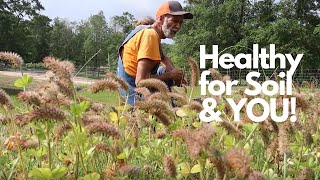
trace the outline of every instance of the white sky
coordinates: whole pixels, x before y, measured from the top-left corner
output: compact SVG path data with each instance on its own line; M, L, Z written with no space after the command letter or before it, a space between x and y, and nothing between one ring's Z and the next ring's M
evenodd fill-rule
M161 3L168 1L166 0L106 0L40 0L45 9L45 10L40 13L47 16L52 19L56 17L65 18L71 21L79 21L87 19L91 15L96 15L99 11L103 11L107 21L113 16L118 15L122 15L122 13L126 11L134 15L137 20L146 16L150 16L154 17L157 10ZM183 0L176 0L179 1L184 7Z

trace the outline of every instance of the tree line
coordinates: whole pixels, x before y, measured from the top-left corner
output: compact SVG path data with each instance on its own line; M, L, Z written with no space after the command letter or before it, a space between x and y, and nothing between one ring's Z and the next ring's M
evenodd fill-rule
M171 44L164 44L163 47L167 53L178 66L183 67L188 57L199 59L199 45L207 45L209 54L211 45L218 44L220 50L228 48L225 52L234 54L243 53L251 53L252 44L258 44L262 47L269 47L269 44L276 44L276 52L295 54L303 53L304 57L300 65L300 69L313 68L320 68L320 58L318 54L320 50L320 0L236 0L185 0L186 9L194 14L194 19L185 21L181 30L174 39L175 43ZM0 0L0 50L16 52L22 56L26 62L38 63L46 56L51 55L61 59L67 59L79 66L84 65L96 52L101 50L91 61L89 65L94 67L109 65L114 71L117 61L117 49L125 37L135 25L137 21L133 15L128 12L106 19L102 11L97 14L79 22L75 22L59 18L52 19L40 13L45 7L37 0Z

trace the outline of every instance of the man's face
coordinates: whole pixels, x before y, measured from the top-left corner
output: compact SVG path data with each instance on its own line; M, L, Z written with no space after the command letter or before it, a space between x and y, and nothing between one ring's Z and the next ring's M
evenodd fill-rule
M182 15L181 16L165 15L163 21L164 21L162 25L162 30L166 38L173 38L180 29L184 19Z

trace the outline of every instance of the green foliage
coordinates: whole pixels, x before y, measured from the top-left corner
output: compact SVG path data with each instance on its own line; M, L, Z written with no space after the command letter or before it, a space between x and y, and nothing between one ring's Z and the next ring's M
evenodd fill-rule
M175 107L175 111L171 110L166 111L158 110L162 113L166 113L170 119L170 125L166 126L149 111L144 111L136 107L132 108L113 104L113 107L88 104L92 100L77 102L83 98L77 97L73 100L69 97L62 96L72 102L67 104L59 104L57 98L43 104L53 102L60 113L47 110L40 120L28 122L27 126L19 126L14 123L10 123L0 126L0 137L6 139L4 145L0 147L0 178L5 179L25 179L27 176L32 179L51 179L68 178L93 180L98 179L168 179L169 175L177 179L216 179L221 162L221 168L227 165L228 169L223 169L228 179L236 179L238 168L243 162L243 168L250 168L250 173L254 170L261 172L265 179L276 179L297 178L302 168L310 168L316 180L320 176L319 161L320 154L316 151L319 140L319 118L312 113L319 102L316 93L302 92L307 103L312 107L302 110L298 113L299 124L288 123L272 125L245 121L237 122L232 122L233 113L225 111L227 107L225 96L218 101L217 110L221 110L224 123L213 122L209 123L204 123L199 120L197 111L191 110L189 106ZM29 113L43 107L25 103L23 107L16 107L3 114L7 118L11 118L11 114L20 114L26 117L40 114ZM291 151L284 156L277 147L272 148L272 141L285 146ZM96 100L110 104L99 97L103 95L111 99L117 99L116 95L103 92ZM196 97L200 97L200 87L196 87L193 93ZM55 116L60 116L62 112L66 115L65 119L53 120ZM275 128L285 128L285 135L281 135ZM52 95L46 91L42 91L45 100ZM187 101L192 90L188 89L188 93L183 98ZM266 128L268 141L263 133L262 127ZM235 150L236 154L228 156L229 150ZM35 140L35 145L28 146L30 140ZM310 132L312 143L305 135ZM170 163L165 161L168 156L172 157ZM5 108L0 105L0 113L4 112ZM161 131L165 132L161 137L156 135ZM241 118L245 116L245 112L241 112ZM258 113L263 109L257 108ZM240 89L235 89L236 93Z
M23 88L25 91L26 86L27 86L32 83L32 79L33 79L32 77L26 74L24 75L19 79L18 79L14 82L14 86L19 88Z
M320 49L319 28L320 18L317 14L320 8L317 1L311 0L304 1L300 0L296 1L284 0L279 1L269 0L258 1L234 0L218 1L220 0L188 0L186 8L194 14L194 19L184 21L181 31L178 33L173 46L169 53L177 65L183 66L186 60L190 56L199 59L199 45L206 45L208 50L207 53L211 53L211 45L218 44L220 51L228 47L237 46L226 51L233 54L244 53L251 53L252 44L258 44L262 47L269 47L269 44L276 44L277 52L295 54L300 53L304 54L303 60L300 64L300 69L307 68L316 68L320 66L320 60L317 54Z
M100 179L100 175L97 173L93 173L89 174L85 176L82 178L79 179L83 180L99 180Z
M79 104L74 104L70 105L71 112L74 117L78 117L79 116L83 114L81 113L84 113L86 109L87 111L88 107L89 109L90 103L86 101L83 101Z
M304 57L299 69L310 68L316 68L320 66L318 53L320 49L320 32L319 28L320 18L317 13L319 12L319 3L314 0L299 0L295 1L285 0L278 1L270 0L257 1L239 0L187 0L186 9L194 14L194 19L184 21L182 28L175 39L175 43L171 45L164 45L165 52L169 55L177 66L184 67L186 60L189 56L199 59L199 45L207 45L209 54L212 44L218 44L221 50L231 46L236 46L226 51L233 54L242 53L250 53L250 49L255 42L262 46L267 48L269 44L274 43L278 51L284 53L304 53ZM79 66L84 65L97 51L102 50L88 63L92 67L107 66L112 71L116 70L117 58L117 50L122 41L134 26L136 20L134 16L128 12L124 12L120 15L112 16L108 22L102 11L80 22L72 22L58 18L52 20L38 12L43 8L39 0L25 1L19 1L7 0L0 3L0 25L0 49L19 53L28 62L40 62L44 56L52 55L61 59L69 59Z
M48 168L37 168L31 169L33 170L29 172L28 176L36 179L43 180L57 179L63 177L67 171L67 168L65 167L59 167L52 170Z

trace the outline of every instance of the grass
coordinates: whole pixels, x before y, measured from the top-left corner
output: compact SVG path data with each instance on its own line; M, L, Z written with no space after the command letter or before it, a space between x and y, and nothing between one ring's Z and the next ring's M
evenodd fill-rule
M78 94L86 97L94 101L95 102L99 102L108 104L113 106L117 105L118 101L118 97L117 93L107 92L100 92L96 94L92 94L91 92L87 91L83 91Z
M219 124L213 123L201 127L202 122L198 122L197 114L191 111L179 116L174 116L170 125L166 126L161 123L162 116L156 117L136 109L138 116L126 117L111 111L106 108L98 112L83 113L89 117L93 113L94 117L100 116L104 121L104 126L97 127L93 125L85 126L80 123L76 123L84 106L76 104L73 109L68 106L63 106L60 110L68 114L67 119L73 126L59 141L55 141L56 135L61 133L56 133L56 129L60 124L47 118L43 120L35 121L24 127L16 126L9 124L0 126L0 142L17 136L16 129L25 137L31 140L36 140L37 148L28 150L20 149L15 151L8 146L0 146L0 179L13 172L13 177L19 179L26 179L19 175L25 174L34 177L43 177L48 168L54 166L50 171L62 172L61 176L68 174L76 179L97 175L101 175L101 179L106 179L110 176L115 179L128 179L130 174L111 174L117 172L124 167L130 168L137 167L142 169L140 174L136 174L133 179L169 179L167 172L171 163L162 163L163 157L172 156L174 160L171 164L176 171L172 177L178 179L213 179L217 177L218 166L214 163L237 165L246 169L261 171L267 179L279 179L294 178L306 164L315 171L317 170L319 160L314 158L317 151L319 135L319 120L309 121L312 117L310 112L311 108L307 111L303 111L299 116L302 128L289 125L296 130L292 132L282 129L285 133L278 139L279 134L274 130L268 130L267 141L259 125L254 123L238 124L231 122ZM78 95L84 96L95 102L101 102L111 106L117 106L118 100L118 94L113 92L102 92L94 94L88 91L88 86L77 86ZM286 148L291 147L292 154L284 154L284 160L277 159L277 149L268 154L269 141L274 141ZM10 113L26 115L32 107L22 103L15 96L11 96L13 101L19 107ZM192 89L187 87L187 99L192 91L192 98L200 97L200 86ZM320 101L313 93L308 93L305 100L314 106ZM307 129L314 141L307 145L302 135ZM233 174L239 170L235 167L233 171L227 172L231 178L242 173ZM1 79L5 82L9 82L12 84L1 84L11 88L15 78L9 80ZM98 145L105 145L110 152L101 151ZM93 130L94 126L98 134L87 133L84 129L89 131ZM186 142L180 136L184 134L191 140ZM163 130L164 136L158 139L156 135ZM316 180L319 176L320 172L316 172ZM233 98L240 95L234 92ZM227 103L221 100L223 106ZM114 134L120 133L119 138ZM233 116L225 114L229 118ZM252 161L246 162L252 157ZM214 160L210 164L210 158ZM15 159L19 160L15 165ZM10 143L14 145L15 140ZM36 158L36 154L41 158ZM102 127L104 131L100 132ZM149 168L148 172L145 167Z
M80 86L82 90L78 92L79 95L84 96L94 101L95 102L99 102L115 106L118 104L118 94L113 92L101 92L94 94L88 91L88 86L86 85L78 85ZM14 82L18 79L18 77L8 76L3 75L0 79L0 88L17 90L18 88L14 86ZM33 80L31 84L27 87L27 90L31 90L38 86L42 81L37 80ZM199 97L200 95L200 88L199 86L193 89L192 98ZM21 106L15 95L8 93L10 94L14 104L17 106ZM188 98L190 95L191 89L189 86L187 89L187 94Z
M14 85L14 82L21 77L16 77L4 75L1 75L0 82L0 88L17 89ZM32 89L38 86L41 81L37 80L33 80L31 84L26 88L28 89Z

